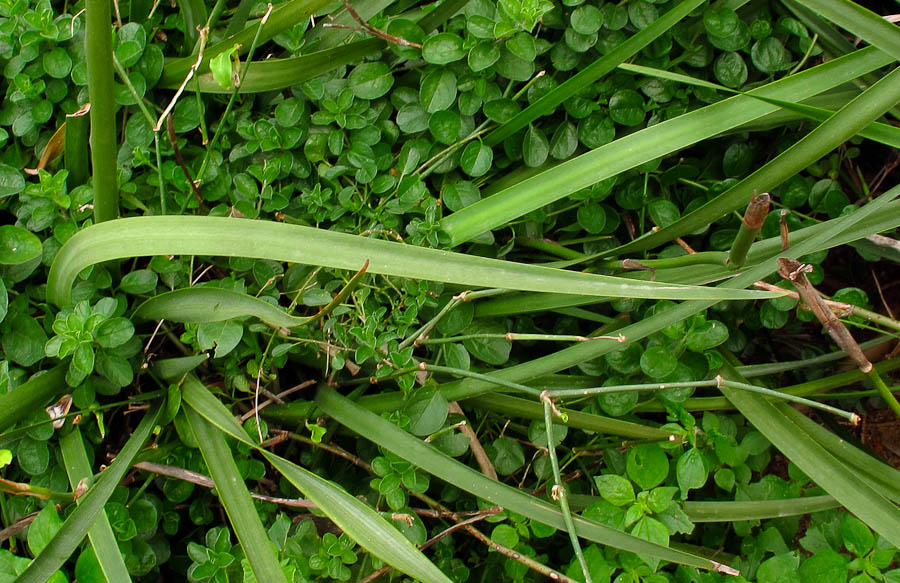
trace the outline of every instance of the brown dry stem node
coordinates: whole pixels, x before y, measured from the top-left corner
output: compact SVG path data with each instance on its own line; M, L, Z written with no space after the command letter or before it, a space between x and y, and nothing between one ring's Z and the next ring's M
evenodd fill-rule
M872 363L867 359L863 352L846 327L826 304L823 298L807 278L806 273L811 270L811 266L801 264L796 260L784 258L778 258L779 266L778 273L784 278L792 282L800 296L837 344L846 354L852 358L862 372L869 373L873 367Z

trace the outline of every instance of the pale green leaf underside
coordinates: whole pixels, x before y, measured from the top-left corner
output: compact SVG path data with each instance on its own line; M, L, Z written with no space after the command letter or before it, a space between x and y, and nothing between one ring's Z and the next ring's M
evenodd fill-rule
M339 487L274 454L261 450L268 461L308 498L313 502L342 530L369 552L402 571L423 582L449 583L449 579L399 532L374 510ZM193 376L189 375L182 386L184 401L200 415L221 431L256 449L256 444L250 440L246 433L224 406Z
M642 282L607 276L581 273L461 254L296 225L234 218L185 216L148 216L112 220L91 226L77 233L62 246L55 258L48 277L47 299L58 306L70 304L72 285L79 272L88 266L108 260L151 255L198 255L247 257L316 265L358 271L368 259L370 273L444 282L476 287L504 288L531 291L556 291L597 296L666 299L711 299L720 300L759 299L775 296L768 293L736 289L729 290Z

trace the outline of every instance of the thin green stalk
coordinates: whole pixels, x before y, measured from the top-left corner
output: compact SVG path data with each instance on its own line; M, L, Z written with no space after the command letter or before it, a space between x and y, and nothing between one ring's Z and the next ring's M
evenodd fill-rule
M859 417L854 413L850 412L781 391L776 391L752 385L725 380L720 375L713 380L691 381L668 383L659 383L624 385L545 391L550 398L580 398L595 395L625 392L650 391L678 388L720 387L724 386L749 391L783 400L794 402L835 414L849 420L855 425L859 422Z
M629 270L644 269L652 270L670 268L680 268L699 265L727 265L729 255L724 252L705 251L675 257L656 259L644 259L640 260L628 259L603 262L598 264L598 268Z
M541 398L544 408L544 420L548 443L548 448L555 484L552 490L552 497L558 500L563 518L568 532L573 549L581 567L586 583L592 583L590 571L583 553L569 506L567 489L562 479L557 457L553 431L553 405L549 397L545 393Z
M404 349L427 337L433 328L453 309L461 303L483 297L490 297L503 294L508 293L508 290L500 289L488 289L490 290L469 291L463 292L455 296L431 319L401 342L399 346L400 350Z
M541 391L525 385L501 379L484 374L474 372L463 369L423 363L419 365L418 370L423 370L443 373L480 380L520 392L540 397Z
M859 416L853 413L801 397L745 383L727 380L720 376L716 376L717 386L722 387L734 388L759 394L770 397L805 405L810 407L829 412L849 420L853 425L857 425L860 420Z
M221 135L230 118L230 113L236 100L237 96L251 66L253 56L263 30L273 10L272 4L269 4L267 13L261 18L250 46L245 63L241 71L240 82L235 84L228 103L214 134L212 139L207 146L205 155L197 176L196 181L199 183L202 179L208 166L212 153L215 149Z
M458 342L467 340L490 339L500 339L512 341L546 341L569 342L581 342L599 339L619 339L614 336L593 337L589 336L573 335L538 334L524 333L511 333L492 333L461 335L457 336L438 338L429 338L421 340L416 344L422 345L429 344L442 344Z
M552 241L530 237L517 237L515 241L517 245L534 249L565 259L580 259L586 256L584 254Z
M881 397L894 412L900 418L900 404L882 379L876 368L873 367L867 376L872 381Z
M136 103L152 129L156 123L156 120L143 102L143 100L134 87L125 69L113 53L112 59L115 69L123 83L135 99ZM155 130L153 132L156 159L157 163L157 177L159 184L161 214L167 214L165 180L162 171L162 162L161 151L159 141L159 131Z
M110 1L106 0L86 0L85 35L85 51L88 81L88 93L91 104L90 114L91 126L90 138L94 196L94 221L98 223L117 218L119 214L119 198L117 180L117 148L115 114L114 81Z

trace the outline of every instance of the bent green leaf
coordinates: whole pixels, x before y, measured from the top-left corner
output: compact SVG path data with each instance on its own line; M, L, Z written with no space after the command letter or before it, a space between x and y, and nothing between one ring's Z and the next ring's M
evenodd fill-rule
M602 296L671 299L706 299L729 300L773 297L778 294L748 290L731 290L660 284L562 270L461 254L302 226L234 218L186 216L147 216L121 219L88 227L70 238L59 250L50 269L47 286L47 299L60 307L70 304L73 281L86 266L113 259L149 255L210 255L267 259L357 270L368 260L370 273L446 282L478 287L502 287L532 291L566 291L570 293Z

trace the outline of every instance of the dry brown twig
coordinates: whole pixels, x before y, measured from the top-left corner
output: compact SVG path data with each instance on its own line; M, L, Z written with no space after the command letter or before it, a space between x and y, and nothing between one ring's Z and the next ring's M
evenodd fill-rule
M351 16L360 26L360 28L336 23L323 23L323 27L355 30L368 33L387 42L401 46L421 49L423 45L387 33L376 28L363 19L359 15L347 0L343 0L343 4Z

